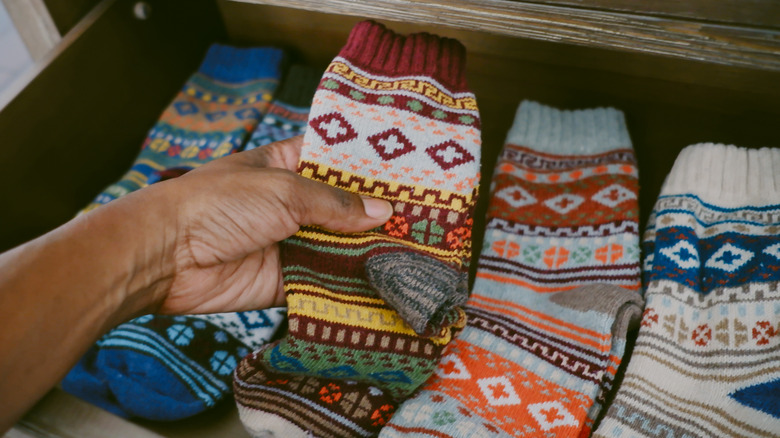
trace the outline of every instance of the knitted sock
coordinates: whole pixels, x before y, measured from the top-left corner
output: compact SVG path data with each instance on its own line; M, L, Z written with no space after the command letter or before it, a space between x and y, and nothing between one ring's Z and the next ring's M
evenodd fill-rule
M293 65L285 76L279 91L274 95L274 100L269 106L266 115L258 125L245 146L245 150L249 150L275 142L287 139L305 133L311 102L323 71L302 65Z
M382 227L369 232L346 235L308 226L282 244L283 266L290 332L281 341L247 358L247 372L238 376L234 386L242 420L254 434L287 432L275 424L297 425L299 431L312 430L311 422L349 423L354 435L360 435L359 421L334 412L302 414L293 401L260 407L259 391L247 384L254 374L288 373L316 377L320 383L361 382L394 401L406 398L432 374L444 346L465 323L465 315L460 307L467 297L466 279L470 250L471 213L476 199L480 153L479 117L474 96L467 89L464 77L464 48L456 41L422 33L402 37L373 22L362 22L354 28L345 47L328 68L315 95L299 167L301 175L363 195L384 198L394 203L395 215ZM329 431L328 423L316 430Z
M183 316L146 315L120 325L102 337L68 374L62 382L62 389L122 417L138 417L154 420L177 420L197 414L211 407L231 394L232 373L240 359L272 339L286 317L286 308L259 311Z
M475 436L587 436L623 355L628 325L640 315L638 234L637 167L621 111L608 108L564 112L528 101L521 103L493 177L486 233L473 291L466 308L469 323L459 337L451 343L435 374L415 397L403 403L380 436L470 437Z
M271 309L266 311L173 317L147 315L119 326L104 336L78 363L62 381L65 390L121 416L163 420L174 420L197 414L231 393L231 372L240 358L269 341L284 319L285 309ZM233 152L266 107L279 75L281 51L274 49L239 49L214 44L209 50L198 72L193 75L150 133L141 154L126 177L99 196L84 212L146 185L176 177L208 161ZM187 148L198 148L198 154L187 153ZM155 148L150 145L164 143L165 147ZM176 155L167 153L178 148Z
M159 120L149 132L139 155L130 169L119 181L109 186L90 203L82 212L87 212L112 200L150 184L149 177L158 172L174 168L192 169L212 160L233 153L242 146L246 137L258 123L266 109L279 80L282 66L283 51L275 48L238 48L214 43L208 50L197 72L190 77L173 101L164 111Z
M741 437L776 436L780 433L780 273L780 149L749 150L726 145L700 144L686 148L681 152L664 184L654 210L655 226L647 235L646 248L653 250L651 268L646 275L646 307L630 364L614 400L594 436L605 437L663 436L668 437L737 436Z

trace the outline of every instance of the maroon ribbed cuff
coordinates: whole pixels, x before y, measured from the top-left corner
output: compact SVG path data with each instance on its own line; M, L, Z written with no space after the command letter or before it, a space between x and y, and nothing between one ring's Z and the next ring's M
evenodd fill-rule
M380 24L373 21L365 21L359 23L353 28L345 45L339 55L363 69L373 73L389 76L420 75L432 77L453 92L468 91L465 75L465 47L455 39L441 37L427 33L417 33L406 36L399 35Z

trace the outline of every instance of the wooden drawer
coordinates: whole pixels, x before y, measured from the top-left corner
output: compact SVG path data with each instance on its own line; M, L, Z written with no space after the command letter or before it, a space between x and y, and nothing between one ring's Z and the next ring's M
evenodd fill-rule
M590 9L577 0L506 1L492 0L351 2L198 0L183 2L148 0L148 18L135 17L133 0L104 0L63 37L62 43L39 64L25 89L0 99L0 206L0 250L7 249L65 222L129 167L148 129L200 61L209 44L216 41L247 45L272 45L286 48L295 60L324 68L343 44L351 27L365 17L376 18L400 33L426 31L460 39L468 49L468 79L481 107L484 141L482 195L477 211L475 236L480 237L492 170L519 101L526 98L562 108L612 106L624 110L639 162L641 215L644 221L678 152L689 144L708 141L754 147L779 145L776 132L780 114L780 8L772 1L754 0L740 6L731 0L721 0L722 9L691 1L691 8L681 8L676 2L658 1L638 5L618 0L592 0ZM129 423L55 391L30 412L13 433L39 436L145 436L146 430L166 436L245 436L233 406L228 405L194 419L173 424Z

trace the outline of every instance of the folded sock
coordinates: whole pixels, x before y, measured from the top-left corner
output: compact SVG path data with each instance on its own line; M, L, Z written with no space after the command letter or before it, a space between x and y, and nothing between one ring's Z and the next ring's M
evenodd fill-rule
M614 400L593 436L601 437L652 436L677 437L723 436L758 437L776 436L780 430L780 287L780 149L753 150L717 144L697 144L682 150L665 182L648 226L643 246L647 251L645 272L647 305L630 362Z
M465 283L470 255L471 214L476 200L480 155L479 116L474 95L467 88L464 76L465 48L456 41L427 34L400 36L375 23L363 21L353 29L346 45L326 70L314 97L298 170L301 175L363 195L391 200L395 214L384 226L368 232L345 235L314 227L303 227L300 232L282 243L283 268L290 331L281 341L247 358L247 368L264 375L279 374L304 375L337 385L353 380L374 388L395 402L411 395L433 372L443 348L466 322L462 307L468 295ZM255 436L275 433L283 437L287 430L273 425L284 423L267 420L274 415L297 427L299 432L312 431L311 421L320 422L317 431L331 430L330 422L338 422L343 415L302 414L287 402L277 405L259 404L261 390L241 391L252 372L237 376L235 388L242 421ZM348 435L330 434L324 436L362 436L356 428Z
M117 182L104 189L82 212L86 212L126 194L150 184L149 177L167 169L179 168L192 169L214 159L233 153L243 145L248 134L252 131L264 114L280 79L282 66L283 52L275 48L240 48L214 43L208 50L197 72L192 75L147 135L140 153L128 172Z
M637 168L622 113L610 107L566 112L528 101L521 103L493 176L486 232L472 295L466 307L469 322L459 337L450 344L435 374L415 397L402 403L380 436L399 437L587 436L624 354L628 327L639 318L642 303L639 288Z
M265 116L257 126L246 145L244 150L249 150L275 142L287 139L305 133L311 103L317 86L322 75L322 71L311 67L296 64L290 68L273 100L269 106Z

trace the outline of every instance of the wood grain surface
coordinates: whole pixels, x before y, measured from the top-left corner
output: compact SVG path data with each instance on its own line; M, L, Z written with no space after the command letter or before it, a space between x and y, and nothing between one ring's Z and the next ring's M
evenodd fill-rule
M742 24L719 23L671 16L659 16L556 4L500 0L381 0L359 2L348 0L230 0L240 2L281 6L329 13L386 19L411 23L446 26L461 29L483 31L516 37L641 52L720 64L780 71L780 29ZM777 16L776 7L768 7L767 20ZM761 1L759 6L772 4ZM756 9L755 14L764 12Z

